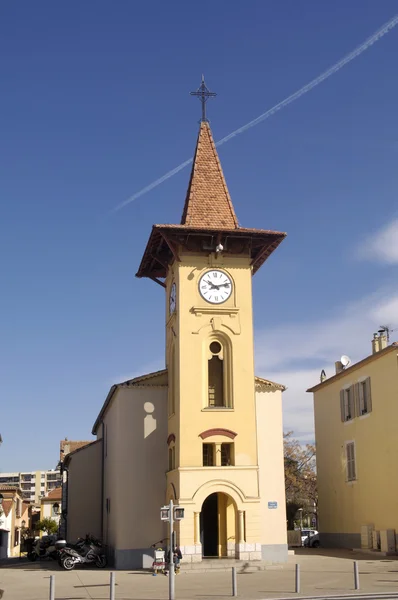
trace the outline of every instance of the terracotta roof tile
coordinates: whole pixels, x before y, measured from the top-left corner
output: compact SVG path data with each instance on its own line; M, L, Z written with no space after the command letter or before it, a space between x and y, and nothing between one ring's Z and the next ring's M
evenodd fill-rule
M61 487L57 487L52 490L44 497L40 500L44 501L48 501L61 500L62 496L62 489Z
M90 441L74 441L66 439L65 440L61 440L60 445L60 461L62 462L68 453L75 451L75 450L85 446L86 445L87 445L92 442Z
M8 516L13 505L13 500L8 500L4 499L2 504L2 508L6 517Z
M19 485L4 484L0 484L0 492L4 492L2 491L9 492L21 492L21 487L20 489Z
M231 200L208 122L201 122L193 164L181 224L192 227L227 229L233 229L238 227L238 221Z

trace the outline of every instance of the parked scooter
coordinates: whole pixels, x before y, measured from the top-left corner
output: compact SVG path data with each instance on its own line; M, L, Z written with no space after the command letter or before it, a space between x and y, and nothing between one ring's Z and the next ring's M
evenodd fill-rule
M77 545L73 547L67 545L59 548L59 564L66 570L72 570L78 564L93 564L99 568L103 568L107 566L107 561L102 544L100 541L87 534L85 539Z
M62 540L57 541L57 536L53 535L48 536L44 536L40 538L33 543L32 550L27 554L28 559L33 562L37 560L43 560L50 559L57 560L59 557L59 552L56 546L60 541L66 545L66 541Z

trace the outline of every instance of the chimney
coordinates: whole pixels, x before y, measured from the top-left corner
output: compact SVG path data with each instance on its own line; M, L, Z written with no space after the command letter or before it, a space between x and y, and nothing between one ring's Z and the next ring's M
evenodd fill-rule
M373 334L372 345L372 354L373 354L377 353L380 349L380 341L379 337L377 333L375 333Z
M386 348L388 344L387 343L387 338L386 334L382 333L384 334L380 334L379 339L379 350L382 350Z
M341 361L337 361L336 363L335 361L335 366L336 374L338 374L344 370L343 363L342 365Z

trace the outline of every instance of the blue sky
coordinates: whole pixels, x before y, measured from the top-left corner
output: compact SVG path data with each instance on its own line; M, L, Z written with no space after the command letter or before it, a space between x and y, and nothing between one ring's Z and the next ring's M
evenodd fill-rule
M152 282L134 278L152 223L179 222L189 175L188 168L117 213L110 213L115 206L192 155L197 135L200 104L188 94L199 86L201 73L218 96L208 107L215 140L254 118L311 80L363 41L396 13L396 1L296 2L292 0L200 2L83 2L2 2L0 50L1 180L1 318L0 369L2 446L0 450L0 471L54 468L60 439L90 439L91 427L112 383L164 365L164 291ZM372 334L382 320L398 326L397 267L398 263L397 162L398 154L396 57L398 53L398 27L327 81L269 119L221 147L219 153L240 224L287 231L288 238L254 278L254 292L257 374L283 382L290 388L284 395L285 429L293 429L301 439L312 439L312 398L304 389L317 381L322 367L331 375L333 364L343 352L356 359L369 354Z

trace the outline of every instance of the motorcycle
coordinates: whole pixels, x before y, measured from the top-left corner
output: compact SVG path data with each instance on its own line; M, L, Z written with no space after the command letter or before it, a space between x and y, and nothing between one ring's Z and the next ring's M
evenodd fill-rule
M48 536L44 536L33 543L32 549L27 556L29 560L33 562L37 560L43 560L50 559L57 560L59 556L59 552L57 546L60 542L66 544L66 542L62 540L57 541L57 537L53 535Z
M102 545L100 541L88 535L80 546L65 546L59 549L60 554L59 559L59 563L62 568L69 571L73 569L78 564L93 564L98 568L103 568L107 566L107 560Z

